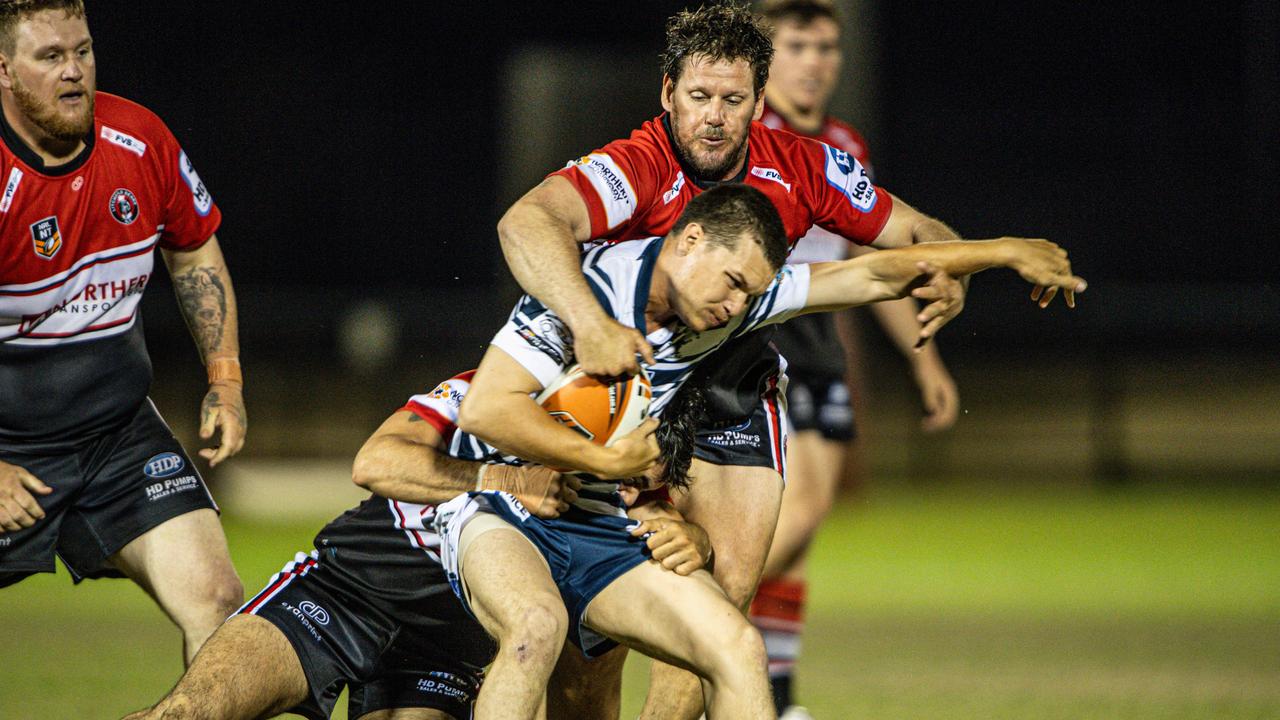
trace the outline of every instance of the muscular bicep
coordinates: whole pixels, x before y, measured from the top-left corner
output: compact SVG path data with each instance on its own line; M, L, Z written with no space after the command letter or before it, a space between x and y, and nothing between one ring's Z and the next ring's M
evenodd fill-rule
M555 226L568 231L576 242L581 243L591 240L591 220L588 206L572 183L561 175L552 175L544 180L519 199L504 215L499 224L499 233L504 239L517 240L525 232L548 226Z

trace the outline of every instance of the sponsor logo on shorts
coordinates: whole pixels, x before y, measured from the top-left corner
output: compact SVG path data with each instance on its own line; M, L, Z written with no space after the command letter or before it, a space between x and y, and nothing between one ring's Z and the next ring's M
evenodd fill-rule
M711 444L722 447L742 447L759 448L762 442L761 435L756 433L743 432L734 430L729 430L706 437L705 441Z
M121 188L116 190L111 197L109 205L110 213L115 220L125 225L130 225L137 219L139 206L135 195L129 189Z
M285 601L281 601L280 606L287 612L294 616L303 626L317 643L323 642L320 636L308 615L303 611L301 607L296 607ZM310 605L314 608L314 603L304 602L303 606ZM328 619L326 612L326 624Z
M304 614L313 619L321 625L328 625L330 618L329 613L324 609L311 601L304 601L299 604L298 609Z
M180 493L194 490L200 487L199 478L193 475L187 475L174 478L165 479L164 481L151 484L145 488L147 499L151 501L156 501Z
M0 548L9 546L13 542L11 537L0 536Z
M31 224L30 229L35 252L43 259L52 259L62 247L62 241L57 216L50 216Z
M473 695L468 688L471 684L464 678L446 672L430 672L427 677L419 678L417 684L417 690L421 692L441 695L463 703L470 703L473 699Z
M145 462L144 473L149 477L158 479L170 477L181 471L185 465L183 458L175 452L165 452L154 456Z

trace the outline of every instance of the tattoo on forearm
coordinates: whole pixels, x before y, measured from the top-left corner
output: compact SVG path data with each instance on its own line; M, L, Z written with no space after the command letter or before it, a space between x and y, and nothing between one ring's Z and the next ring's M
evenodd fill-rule
M209 266L200 266L172 278L181 309L194 338L202 358L220 349L227 318L227 292L216 268Z

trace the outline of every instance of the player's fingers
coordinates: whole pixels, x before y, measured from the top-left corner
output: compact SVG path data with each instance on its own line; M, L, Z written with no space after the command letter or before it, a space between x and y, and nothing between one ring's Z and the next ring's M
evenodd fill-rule
M567 487L563 487L559 493L559 497L563 502L571 505L577 501L579 497L579 493L574 489Z
M1064 292L1064 299L1068 307L1073 309L1076 307L1074 290L1070 289L1066 289Z
M45 484L35 476L25 470L19 469L17 475L22 485L30 491L45 495L53 492L53 489Z
M629 531L633 537L639 537L651 532L655 532L658 528L655 526L654 521L648 520L640 522Z
M6 531L16 531L21 529L21 526L16 523L4 509L0 508L0 528L2 528Z
M682 576L687 576L702 568L703 564L700 558L695 558L684 562L674 569L675 573Z
M15 493L13 500L19 506L21 514L17 516L21 520L22 515L29 517L32 525L36 521L45 517L45 513L34 497L26 492Z
M571 474L569 475L561 475L561 481L564 486L577 491L581 489L582 483L581 478L576 475Z
M1037 285L1033 287L1031 292L1030 299L1033 301L1037 301L1045 289L1042 285Z
M205 403L202 408L202 414L199 434L202 439L208 439L212 437L219 417L220 406L206 398Z
M1055 286L1048 286L1038 303L1040 308L1047 308L1058 292L1058 288Z
M644 336L637 331L635 334L635 352L639 353L643 358L646 364L652 365L656 363L652 346Z

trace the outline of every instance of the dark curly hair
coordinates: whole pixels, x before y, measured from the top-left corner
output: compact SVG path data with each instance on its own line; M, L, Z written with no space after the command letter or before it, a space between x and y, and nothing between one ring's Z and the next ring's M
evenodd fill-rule
M662 72L674 82L678 81L687 59L699 56L714 61L725 60L729 61L746 60L752 67L755 93L758 98L766 84L773 55L771 35L767 23L752 13L747 5L727 0L705 4L693 11L684 10L669 19L666 29L666 47L661 57Z
M46 10L62 10L70 17L85 18L85 10L83 0L0 0L0 53L11 57L15 51L16 43L15 31L19 23L27 17Z
M686 382L663 410L660 424L656 432L656 438L665 466L663 470L662 480L669 488L687 488L690 483L689 471L693 458L696 441L696 430L704 423L705 413L704 380L695 375Z

